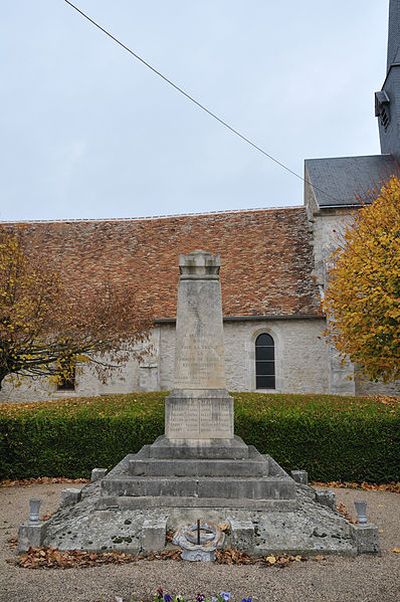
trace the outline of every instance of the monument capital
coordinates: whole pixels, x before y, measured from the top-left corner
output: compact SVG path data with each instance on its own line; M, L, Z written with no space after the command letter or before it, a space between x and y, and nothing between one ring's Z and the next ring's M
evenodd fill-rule
M219 277L219 274L221 263L219 254L215 255L207 251L201 250L196 250L186 255L182 254L179 257L180 280L190 280L194 279L207 280L211 279L216 281Z

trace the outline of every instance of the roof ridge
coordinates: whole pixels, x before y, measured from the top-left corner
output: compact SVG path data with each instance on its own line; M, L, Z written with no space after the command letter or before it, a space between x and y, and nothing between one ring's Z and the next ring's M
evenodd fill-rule
M305 159L305 162L318 161L326 161L344 159L350 159L373 158L389 158L395 160L393 154L389 153L383 153L381 154L358 155L339 156L331 157L332 156L327 157L323 157L311 158Z
M35 219L31 220L27 219L17 220L0 220L0 224L21 224L44 223L55 223L96 222L113 222L144 221L148 221L160 219L178 218L213 215L225 215L230 213L235 214L268 211L275 211L299 209L304 209L304 205L287 205L289 206L277 207L266 207L243 209L237 209L221 210L205 212L197 212L177 214L169 214L150 216L122 217L98 218L77 218L55 219Z

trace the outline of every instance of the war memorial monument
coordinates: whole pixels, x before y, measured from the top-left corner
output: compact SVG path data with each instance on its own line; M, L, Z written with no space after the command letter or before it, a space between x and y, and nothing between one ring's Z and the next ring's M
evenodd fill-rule
M177 308L175 374L174 388L165 401L165 433L152 444L143 446L138 453L127 455L113 470L93 469L92 482L82 489L67 489L63 491L60 509L47 521L43 522L34 517L19 528L19 551L25 551L30 547L49 546L62 550L73 549L104 551L119 550L133 553L159 551L172 544L167 541L167 532L173 532L173 544L181 548L183 557L192 560L212 560L216 547L234 547L258 555L281 552L310 554L331 553L350 554L379 552L377 528L369 524L351 524L335 510L335 500L332 492L316 491L308 485L305 471L294 471L290 477L271 456L263 454L234 434L234 403L225 385L223 327L220 279L220 257L204 251L196 251L179 257L180 276Z

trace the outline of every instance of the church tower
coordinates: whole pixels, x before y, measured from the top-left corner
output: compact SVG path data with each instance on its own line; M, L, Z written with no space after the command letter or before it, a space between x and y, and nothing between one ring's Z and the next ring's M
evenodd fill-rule
M400 161L400 0L390 0L389 13L388 49L387 60L387 74L381 91L375 94L375 114L379 120L379 129L381 149L382 154L390 154Z

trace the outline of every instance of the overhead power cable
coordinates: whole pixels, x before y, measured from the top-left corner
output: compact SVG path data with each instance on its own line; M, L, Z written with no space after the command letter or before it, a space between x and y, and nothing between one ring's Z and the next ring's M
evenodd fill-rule
M320 188L312 184L312 183L280 161L235 128L225 121L215 113L197 100L182 88L176 84L130 48L122 42L83 11L78 7L68 0L64 1L69 5L89 22L144 65L164 81L185 97L203 111L231 132L292 175L311 186L315 190L317 190L332 199L342 203L345 199L339 199Z

